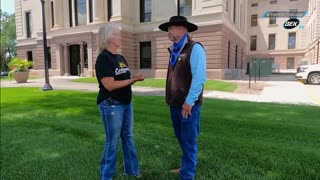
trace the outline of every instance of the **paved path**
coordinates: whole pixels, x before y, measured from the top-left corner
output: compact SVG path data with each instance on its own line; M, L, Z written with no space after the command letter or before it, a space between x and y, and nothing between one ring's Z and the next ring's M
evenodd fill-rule
M214 98L236 100L244 101L263 102L285 103L288 104L298 104L313 105L320 106L320 86L305 85L296 81L280 81L262 81L265 83L270 84L270 86L264 88L261 94L250 94L236 93L217 91L204 91L204 97L209 98ZM96 84L86 83L80 83L70 82L70 80L79 77L62 77L59 76L55 77L50 77L50 83L53 89L65 89L72 90L89 91L98 92L98 87ZM32 79L25 83L21 83L19 84L14 81L2 80L1 83L1 87L38 87L42 88L45 81L43 77L38 79ZM165 92L163 88L157 88L143 87L133 86L133 93L137 95L149 95L164 96Z
M303 84L299 82L272 82L270 87L265 87L260 95L259 100L259 102L278 102L294 104L317 104L317 102L311 97L310 93L307 92L308 88ZM320 95L320 86L318 86L318 92Z

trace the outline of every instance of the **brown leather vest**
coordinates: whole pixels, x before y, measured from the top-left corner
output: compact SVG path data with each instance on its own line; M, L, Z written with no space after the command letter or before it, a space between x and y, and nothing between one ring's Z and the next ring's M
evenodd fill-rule
M190 58L191 52L193 47L197 42L191 40L188 35L188 41L182 49L174 66L172 68L169 64L168 67L166 83L166 103L171 106L179 106L183 105L188 94L191 85L192 77L191 69L190 64ZM202 91L198 98L198 99L195 103L195 105L201 105L203 97L203 91ZM169 48L170 56L171 58L171 52Z

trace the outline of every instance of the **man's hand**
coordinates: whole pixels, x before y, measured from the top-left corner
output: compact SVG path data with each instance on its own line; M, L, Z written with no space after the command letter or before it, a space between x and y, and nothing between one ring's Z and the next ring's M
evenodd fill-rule
M182 113L181 111L182 115L183 118L188 118L189 114L191 117L191 112L192 106L187 104L188 103L184 103L182 107Z

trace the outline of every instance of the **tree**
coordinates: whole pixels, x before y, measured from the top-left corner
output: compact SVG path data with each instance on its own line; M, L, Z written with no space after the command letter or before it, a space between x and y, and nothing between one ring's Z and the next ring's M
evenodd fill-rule
M8 68L7 64L11 59L11 57L15 56L16 52L16 31L15 18L15 14L13 14L9 15L9 14L0 10L0 55L1 71L9 69Z

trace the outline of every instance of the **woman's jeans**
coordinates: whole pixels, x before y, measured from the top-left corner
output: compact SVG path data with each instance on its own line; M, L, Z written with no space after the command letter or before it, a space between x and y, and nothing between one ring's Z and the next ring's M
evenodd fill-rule
M171 117L173 128L177 139L179 143L182 150L182 163L180 171L179 170L181 180L192 180L195 176L197 161L197 151L198 153L197 139L199 132L200 120L200 116L201 106L196 105L192 106L191 115L186 118L183 118L181 113L182 111L182 106L170 106Z
M116 159L118 142L120 136L122 141L122 146L124 166L124 172L126 175L130 175L134 176L139 175L139 165L135 148L134 143L132 130L133 128L133 111L132 104L121 104L120 102L112 100L105 100L98 105L102 120L104 125L106 137L105 144L100 167L100 180L111 180L115 173Z

